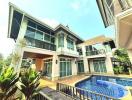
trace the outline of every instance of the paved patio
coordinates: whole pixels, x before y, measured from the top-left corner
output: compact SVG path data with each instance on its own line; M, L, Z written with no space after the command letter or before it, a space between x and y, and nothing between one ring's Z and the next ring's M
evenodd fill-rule
M91 75L86 75L82 74L84 75L77 75L68 77L61 79L60 79L56 81L52 81L48 79L44 78L41 78L40 81L40 86L42 87L46 87L47 86L53 89L56 89L56 84L57 82L62 83L73 86L75 85L75 83L86 78L90 76Z

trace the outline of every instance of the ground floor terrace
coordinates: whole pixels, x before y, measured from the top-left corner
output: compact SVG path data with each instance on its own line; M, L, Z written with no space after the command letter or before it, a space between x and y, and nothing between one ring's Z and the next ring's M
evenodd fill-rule
M96 58L81 58L68 56L62 55L57 55L57 53L50 54L46 54L30 52L25 51L23 54L22 66L28 66L27 63L25 64L24 62L27 62L27 58L30 65L30 66L38 71L40 71L44 77L45 76L47 79L56 80L61 79L72 76L77 75L84 74L82 73L91 74L113 74L113 72L111 60L104 57Z

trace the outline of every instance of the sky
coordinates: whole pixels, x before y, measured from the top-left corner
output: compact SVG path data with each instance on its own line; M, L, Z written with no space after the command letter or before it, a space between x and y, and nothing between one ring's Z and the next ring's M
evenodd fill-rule
M32 16L49 25L54 28L55 27L59 24L68 25L70 29L71 30L81 37L82 39L86 40L100 35L104 35L109 37L114 38L114 26L111 26L107 28L105 28L100 14L96 3L96 0L0 0L0 48L0 53L1 53L6 57L12 52L15 46L15 44L14 40L7 38L8 26L8 18L9 8L8 3L10 2L14 4L20 8L21 9L28 13Z

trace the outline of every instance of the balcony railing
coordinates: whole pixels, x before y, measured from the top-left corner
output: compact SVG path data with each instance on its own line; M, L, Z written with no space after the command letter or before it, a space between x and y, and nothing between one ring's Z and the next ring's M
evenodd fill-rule
M86 56L90 56L94 55L105 54L105 50L101 49L100 50L88 51L86 51Z
M118 99L105 95L90 91L91 90L86 90L79 88L75 87L60 83L57 83L57 89L56 90L63 93L68 96L72 97L73 100L121 100L119 99Z
M54 45L54 44L43 41L39 40L29 37L25 36L26 42L27 40L27 45L30 46L40 48L49 50L56 51L56 45Z

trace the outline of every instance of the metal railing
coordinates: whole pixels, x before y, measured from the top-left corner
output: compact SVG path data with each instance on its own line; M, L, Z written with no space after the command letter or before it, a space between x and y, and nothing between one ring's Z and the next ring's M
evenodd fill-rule
M27 40L27 45L30 46L40 48L49 50L56 51L56 45L54 45L54 44L43 41L39 40L29 37L25 36L26 42Z
M70 86L65 84L59 83L57 83L57 85L56 90L60 92L64 93L64 94L69 96L72 97L73 100L120 100L109 96L108 96L101 94L88 90L83 89L76 87Z
M87 51L86 52L86 56L97 55L101 54L105 54L105 50L101 49L99 50Z

